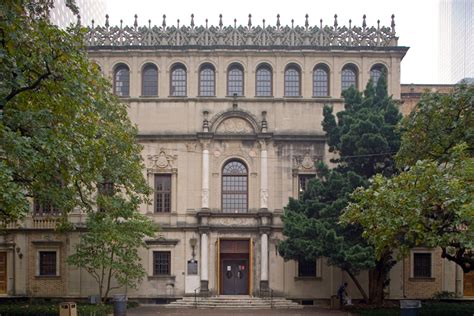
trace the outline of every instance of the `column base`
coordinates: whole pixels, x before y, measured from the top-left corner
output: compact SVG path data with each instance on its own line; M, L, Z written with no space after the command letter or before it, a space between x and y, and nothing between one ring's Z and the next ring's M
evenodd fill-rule
M200 296L209 296L208 280L201 280L200 283Z
M268 280L261 280L260 283L260 296L268 296L268 295L270 291L269 284Z

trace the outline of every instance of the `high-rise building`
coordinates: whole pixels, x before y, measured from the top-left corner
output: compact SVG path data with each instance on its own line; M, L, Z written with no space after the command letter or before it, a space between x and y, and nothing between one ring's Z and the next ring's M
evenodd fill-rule
M84 24L90 25L92 20L96 23L103 25L106 13L106 0L76 0L76 4L79 8L80 15L82 20ZM66 1L62 0L55 0L54 7L50 13L50 18L52 22L62 28L66 28L72 23L76 23L78 18L74 16L72 12L66 5Z
M440 83L455 83L465 78L474 77L474 0L440 0L439 7L439 46L440 44L439 58Z

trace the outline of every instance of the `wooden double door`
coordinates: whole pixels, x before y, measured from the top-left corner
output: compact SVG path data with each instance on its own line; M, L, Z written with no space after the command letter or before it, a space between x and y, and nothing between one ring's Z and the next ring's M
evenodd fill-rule
M242 259L223 259L221 269L222 273L221 277L222 281L222 295L247 295L248 293L249 273L248 260Z
M7 253L5 252L0 252L0 294L6 294L7 292Z
M464 273L464 289L463 293L465 297L474 297L474 271L470 271L472 272Z

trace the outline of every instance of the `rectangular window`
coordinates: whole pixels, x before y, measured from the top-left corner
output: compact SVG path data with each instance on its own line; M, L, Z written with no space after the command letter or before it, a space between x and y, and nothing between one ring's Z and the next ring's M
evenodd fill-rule
M40 251L39 254L39 275L42 276L56 276L57 274L57 252L55 251Z
M171 211L171 175L167 174L156 174L155 177L155 212L160 213L165 213Z
M310 260L312 261L298 261L298 276L301 277L316 277L316 261L314 260Z
M166 275L170 275L171 273L171 252L167 251L154 251L153 254L153 275L155 276Z
M34 216L46 216L44 217L51 216L55 216L59 215L59 211L57 207L55 207L51 201L47 199L39 200L41 199L35 198L34 201Z
M302 174L298 175L298 189L300 193L305 191L307 188L309 181L315 177L315 175L313 174Z
M431 253L414 253L413 256L413 274L414 278L431 278L432 276L431 269L432 265L431 258Z

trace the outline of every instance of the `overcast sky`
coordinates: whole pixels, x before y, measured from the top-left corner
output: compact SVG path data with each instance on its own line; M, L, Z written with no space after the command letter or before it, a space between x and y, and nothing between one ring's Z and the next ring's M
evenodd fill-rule
M333 15L338 14L338 25L347 25L350 18L353 25L362 25L362 16L366 13L368 26L376 25L378 18L383 26L390 26L391 14L395 14L396 30L400 46L406 46L411 47L402 62L401 73L401 83L441 83L438 79L437 63L438 25L438 0L323 0L271 0L239 0L235 1L215 0L169 0L165 1L151 0L107 0L107 11L110 17L110 24L118 24L121 18L125 25L132 25L134 13L138 15L139 25L147 25L150 18L153 25L161 25L163 13L167 15L167 25L176 25L176 21L180 18L180 25L189 25L191 12L195 14L195 25L205 24L205 18L209 19L209 25L218 25L219 14L223 14L224 25L232 25L235 17L238 24L247 25L248 13L252 13L252 21L253 25L262 24L262 19L266 19L266 25L276 25L276 16L279 12L282 25L291 24L291 19L295 19L295 25L304 25L305 19L305 14L309 14L310 25L319 25L319 20L323 18L323 24L332 25L334 20Z

